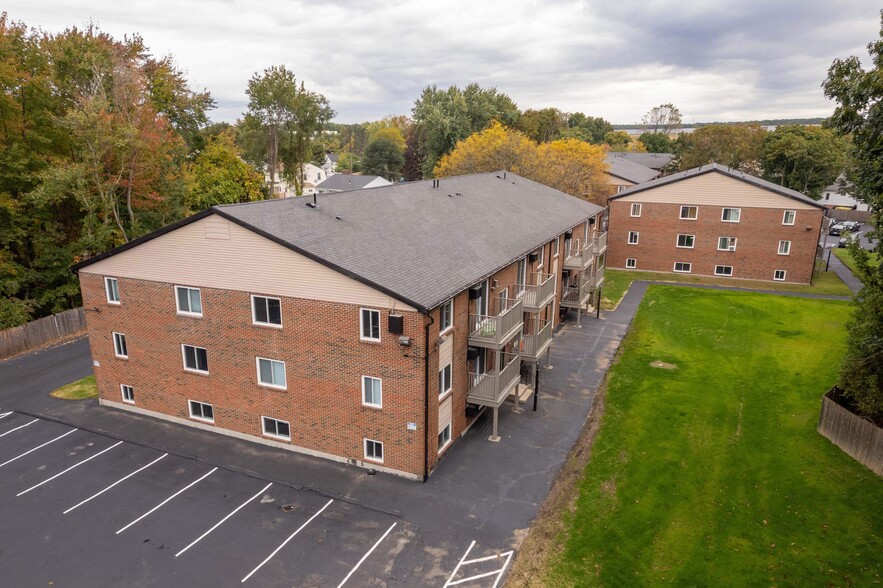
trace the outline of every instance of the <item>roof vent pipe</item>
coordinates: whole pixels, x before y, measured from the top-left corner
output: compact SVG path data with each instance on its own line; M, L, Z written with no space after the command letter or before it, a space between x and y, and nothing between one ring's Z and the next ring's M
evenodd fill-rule
M506 179L506 172L504 171L503 175L503 179Z

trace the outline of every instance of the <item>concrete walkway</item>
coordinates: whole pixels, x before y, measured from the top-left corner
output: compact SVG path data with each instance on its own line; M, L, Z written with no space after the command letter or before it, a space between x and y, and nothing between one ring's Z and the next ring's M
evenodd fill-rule
M850 289L855 295L862 287L862 283L838 257L832 253L830 258L829 271L834 271L840 278Z

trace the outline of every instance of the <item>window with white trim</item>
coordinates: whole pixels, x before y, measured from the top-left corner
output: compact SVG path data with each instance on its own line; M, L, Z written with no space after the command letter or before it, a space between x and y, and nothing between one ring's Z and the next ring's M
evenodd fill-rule
M685 205L680 207L680 213L679 218L682 220L696 220L698 217L698 206L689 206Z
M214 423L214 416L212 404L191 400L188 401L189 413L191 418L213 423Z
M382 408L382 379L369 376L362 376L362 401L363 405L379 408Z
M720 276L733 276L733 266L717 265L716 264L714 274Z
M439 371L439 397L443 396L451 390L452 386L452 365L448 364Z
M628 235L628 244L632 245L633 244L638 244L639 240L639 232L635 231L630 231Z
M782 270L778 269L774 271L774 275L773 279L776 281L784 281L786 277L786 270Z
M199 289L195 288L180 286L175 286L177 311L179 314L202 317L201 293Z
M684 273L691 273L691 263L687 262L674 262L673 272Z
M449 423L439 432L438 437L438 451L440 452L447 447L451 440L451 424Z
M261 385L283 389L287 387L286 371L285 362L265 358L257 357L256 359L258 380Z
M182 345L182 351L185 370L208 374L207 359L207 352L205 348L198 347L190 345Z
M126 339L125 335L117 332L113 332L113 336L115 356L121 358L128 358Z
M257 325L272 326L278 327L282 326L281 307L281 299L255 295L251 295L252 307L253 324Z
M364 308L360 310L360 336L361 340L370 341L380 341L380 311L376 310Z
M718 245L717 249L720 251L736 251L737 238L733 237L719 237Z
M632 269L636 268L636 258L627 258L626 261L626 268L628 268Z
M557 257L559 256L561 240L561 236L560 235L556 238L554 246L553 257Z
M365 438L364 441L364 458L369 460L383 463L383 443L378 441Z
M537 250L537 269L544 267L544 262L545 244Z
M723 208L722 212L721 221L726 222L738 223L740 221L741 209L737 208Z
M290 440L291 439L289 422L269 417L261 416L263 435L270 437L286 440Z
M695 235L683 234L678 234L677 237L676 247L681 248L694 248Z
M639 217L641 216L642 206L640 203L632 203L630 209L630 216L633 217Z
M107 302L111 304L120 305L120 300L118 282L117 278L105 277L105 285Z
M121 384L121 395L123 402L134 404L135 400L134 391L132 386Z
M785 210L783 214L783 218L782 225L794 225L796 217L796 210Z
M785 240L780 240L778 247L778 255L789 255L790 253L791 241Z
M452 298L441 305L439 313L440 318L439 323L439 330L440 334L445 332L453 326L453 298Z
M618 185L617 188L617 193L620 193L626 190L627 188L627 186L623 185Z

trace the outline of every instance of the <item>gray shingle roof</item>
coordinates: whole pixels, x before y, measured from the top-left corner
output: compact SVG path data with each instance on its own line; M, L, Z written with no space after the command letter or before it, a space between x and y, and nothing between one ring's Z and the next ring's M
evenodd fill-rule
M655 178L659 175L658 171L633 162L623 157L622 154L615 153L611 153L606 156L606 161L609 166L608 173L636 184L648 181Z
M656 170L660 170L671 162L675 158L675 154L667 153L628 152L611 152L611 154L620 157L637 164Z
M819 208L826 208L820 203L801 193L785 187L716 163L706 165L673 174L631 187L607 199L613 200L660 186L680 181L708 173L713 172L721 173L730 177L771 191L792 199L813 205Z
M379 176L373 175L333 174L315 187L320 190L326 190L343 191L363 189L369 183L379 178Z
M358 193L318 194L318 209L305 206L312 198L284 199L215 207L211 210L390 294L422 310L430 309L602 210L595 205L510 173L503 179L501 172L441 179L439 188L434 188L431 180L366 189Z

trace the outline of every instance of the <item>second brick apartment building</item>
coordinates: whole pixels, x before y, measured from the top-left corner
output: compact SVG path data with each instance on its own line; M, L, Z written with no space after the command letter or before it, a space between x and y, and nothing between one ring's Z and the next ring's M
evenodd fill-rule
M587 308L603 278L606 238L602 208L518 176L502 172L419 182L301 199L285 199L211 208L74 267L79 274L101 404L285 448L419 479L429 476L439 458L484 410L492 410L496 432L497 410L549 349L554 328L567 308Z

